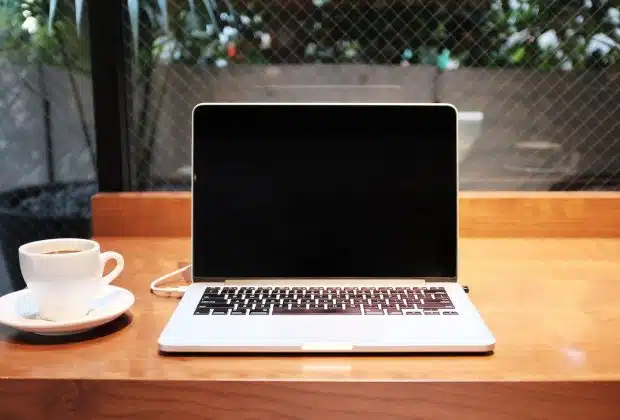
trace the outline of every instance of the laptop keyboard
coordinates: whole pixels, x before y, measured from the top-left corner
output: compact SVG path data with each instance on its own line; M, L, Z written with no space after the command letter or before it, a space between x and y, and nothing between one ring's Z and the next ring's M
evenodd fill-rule
M315 287L207 287L195 311L195 315L292 315L296 314L309 315L320 314L365 315L416 315L421 316L458 315L450 298L443 287L366 287L362 288L350 287L335 287L331 288Z

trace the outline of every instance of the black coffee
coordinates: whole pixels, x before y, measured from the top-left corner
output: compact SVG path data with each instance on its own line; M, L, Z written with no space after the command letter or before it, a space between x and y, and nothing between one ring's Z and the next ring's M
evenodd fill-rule
M67 249L65 250L57 250L46 252L43 253L49 255L58 254L62 254L75 253L82 252L79 250Z

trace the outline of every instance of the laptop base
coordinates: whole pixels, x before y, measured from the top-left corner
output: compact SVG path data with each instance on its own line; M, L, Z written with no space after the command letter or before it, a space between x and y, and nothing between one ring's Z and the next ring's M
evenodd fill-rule
M429 291L444 290L450 301L449 307L436 310L425 310L424 302L409 309L403 304L410 302L407 298L402 305L394 305L402 314L390 314L386 303L382 313L369 313L362 307L361 314L318 312L302 313L274 313L275 305L271 302L268 313L252 314L252 309L244 308L244 314L234 314L239 304L226 310L211 308L205 313L200 312L206 297L210 299L210 290L247 291L252 288L253 292L285 287L281 285L247 284L236 286L218 283L195 283L190 286L158 340L160 351L168 353L184 352L199 353L398 353L488 353L494 349L495 339L460 285L456 283L432 283L427 286ZM344 286L331 283L320 286L304 286L308 292L312 287L323 288L323 293L331 289L347 290ZM403 283L402 290L412 286ZM290 283L290 289L297 287L295 283ZM371 283L366 282L368 290L372 288ZM378 289L388 288L382 284Z

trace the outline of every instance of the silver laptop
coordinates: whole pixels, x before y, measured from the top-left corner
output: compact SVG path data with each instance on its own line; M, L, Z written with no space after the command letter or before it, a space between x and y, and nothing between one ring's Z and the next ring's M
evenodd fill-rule
M161 352L491 352L496 341L458 280L457 111L452 105L364 104L199 104L193 111L192 282L158 340Z

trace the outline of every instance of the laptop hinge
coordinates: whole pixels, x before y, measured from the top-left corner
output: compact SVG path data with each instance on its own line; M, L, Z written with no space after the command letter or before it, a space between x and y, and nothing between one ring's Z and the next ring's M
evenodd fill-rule
M230 279L218 277L211 277L207 278L195 278L193 282L227 283L271 283L275 282L280 283L334 283L341 284L354 282L355 283L363 283L376 282L382 284L392 283L396 284L409 283L435 283L440 282L453 283L457 281L456 277L434 277L414 279L415 278L363 278L347 279L343 278L331 279L304 278L276 279L258 278Z
M254 284L259 283L263 284L284 285L295 285L306 286L332 284L340 286L359 286L372 284L391 285L424 285L427 281L423 279L381 278L357 278L345 279L341 278L335 279L318 279L314 278L310 279L299 278L283 279L273 279L257 278L235 279L205 278L194 280L197 282L210 282L219 283L223 282L229 284Z

